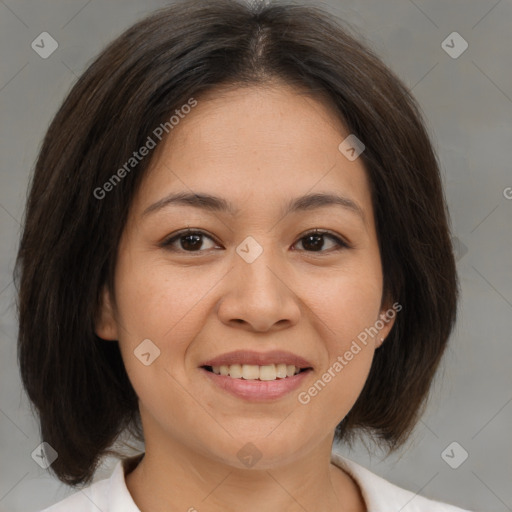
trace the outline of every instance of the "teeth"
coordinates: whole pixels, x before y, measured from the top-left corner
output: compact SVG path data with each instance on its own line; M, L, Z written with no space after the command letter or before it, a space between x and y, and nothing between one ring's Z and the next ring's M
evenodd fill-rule
M285 364L280 364L276 365L276 376L279 378L285 378L287 375L287 365Z
M287 375L288 377L292 376L296 373L299 373L297 372L296 371L296 367L293 365L288 365L286 366L287 370Z
M241 365L237 364L229 365L213 366L212 369L213 373L238 379L242 378L246 380L256 380L269 381L276 380L277 378L281 379L295 375L300 372L300 368L293 365L282 364L275 364L259 366L260 365Z
M230 365L228 368L228 375L229 375L234 378L242 378L243 374L242 365L234 364L235 365Z
M251 380L258 379L260 374L260 370L259 366L255 365L242 365L242 377L247 380Z
M277 376L275 363L271 365L267 365L259 367L259 379L265 381L275 380Z

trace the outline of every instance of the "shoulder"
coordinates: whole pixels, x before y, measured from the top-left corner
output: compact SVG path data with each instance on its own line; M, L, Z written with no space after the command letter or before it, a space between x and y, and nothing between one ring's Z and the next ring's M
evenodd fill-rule
M331 458L332 463L335 464L350 474L359 486L369 512L380 512L384 509L389 512L471 512L452 505L428 499L412 492L401 488L389 482L360 465L333 451Z
M55 504L41 511L42 512L68 512L72 510L74 512L96 512L99 510L107 510L109 483L109 479L105 479L96 482L85 488L74 493Z
M96 512L100 511L105 512L140 512L133 500L126 486L125 476L125 472L136 465L142 456L140 455L118 461L110 477L105 479L99 480L87 487L78 491L46 509L39 512Z

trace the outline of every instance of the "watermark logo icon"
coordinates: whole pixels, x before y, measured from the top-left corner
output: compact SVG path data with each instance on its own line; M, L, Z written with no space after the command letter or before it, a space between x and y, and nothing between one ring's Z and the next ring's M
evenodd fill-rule
M456 237L452 237L452 245L455 258L457 262L461 259L467 254L469 248Z
M46 59L51 56L58 47L58 42L47 32L43 32L39 35L32 41L31 46L32 48L41 58Z
M261 458L262 454L258 448L254 444L249 442L244 445L237 453L238 458L246 467L250 468L254 466Z
M466 40L457 32L453 32L446 37L441 44L441 46L446 53L453 59L456 59L462 55L468 48L468 44Z
M356 135L351 134L342 141L338 148L341 153L350 161L355 161L361 154L365 150L365 146L362 141L358 139Z
M134 355L146 366L151 365L160 355L160 349L149 339L145 339L136 347L134 351Z
M237 254L248 263L252 263L263 253L263 248L253 237L249 236L238 245L236 249Z
M50 444L46 442L42 442L32 451L31 456L34 461L43 469L48 469L51 465L58 457L58 453Z
M445 448L441 454L441 458L453 469L456 469L462 465L467 459L469 454L458 442L454 441Z

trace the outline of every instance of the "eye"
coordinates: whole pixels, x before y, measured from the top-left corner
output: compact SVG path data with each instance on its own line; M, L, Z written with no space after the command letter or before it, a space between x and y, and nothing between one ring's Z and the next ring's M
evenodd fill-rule
M199 253L205 250L214 248L216 244L215 240L204 232L199 230L194 230L189 228L181 231L164 240L160 246L166 249L177 252L195 252ZM328 252L328 250L340 250L343 248L350 248L350 245L337 236L328 231L316 229L307 233L300 238L293 247L299 243L302 243L303 249L307 252ZM211 242L210 247L204 247L204 239L208 239ZM329 239L331 243L326 247L325 239Z
M307 252L329 252L325 248L325 239L327 238L331 240L331 247L327 247L327 249L341 250L343 248L350 248L349 244L328 231L322 230L314 230L302 236L297 243L302 243L302 245Z
M213 242L214 242L213 238L201 231L189 229L180 232L174 235L162 242L161 246L169 250L175 251L192 252L201 252L202 248L204 251L203 242L203 238L206 238ZM180 247L176 247L177 242ZM208 249L213 247L207 247Z

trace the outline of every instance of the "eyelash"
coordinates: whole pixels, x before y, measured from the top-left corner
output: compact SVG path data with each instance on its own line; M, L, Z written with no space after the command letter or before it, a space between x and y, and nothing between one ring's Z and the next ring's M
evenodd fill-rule
M173 252L187 253L192 255L196 254L199 255L205 252L204 250L190 251L172 248L172 244L181 238L190 235L198 235L206 237L213 241L214 243L218 243L212 237L203 231L189 228L172 235L163 241L160 245L161 247ZM349 244L334 234L327 230L314 229L305 233L298 239L296 243L311 235L326 236L335 242L339 246L336 248L327 250L311 251L303 250L307 252L315 254L320 253L329 253L352 248Z

